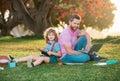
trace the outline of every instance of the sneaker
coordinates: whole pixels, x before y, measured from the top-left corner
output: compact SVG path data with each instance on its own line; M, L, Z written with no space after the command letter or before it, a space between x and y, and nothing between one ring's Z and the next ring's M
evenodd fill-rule
M27 61L27 66L28 68L32 68L32 59L30 57Z
M8 55L9 62L10 60L12 62L14 58L15 57L13 57L10 55Z
M92 55L91 56L91 60L94 61L106 61L107 59L107 58L99 56L95 53Z
M91 60L98 61L106 61L107 59L107 58L99 56L94 56L96 57L92 57Z

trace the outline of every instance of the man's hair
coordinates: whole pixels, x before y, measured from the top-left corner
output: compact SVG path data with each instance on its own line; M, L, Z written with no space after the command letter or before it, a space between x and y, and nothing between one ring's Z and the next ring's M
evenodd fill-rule
M76 19L81 20L81 17L79 16L80 15L74 14L70 16L69 20L72 21L74 20L72 19Z

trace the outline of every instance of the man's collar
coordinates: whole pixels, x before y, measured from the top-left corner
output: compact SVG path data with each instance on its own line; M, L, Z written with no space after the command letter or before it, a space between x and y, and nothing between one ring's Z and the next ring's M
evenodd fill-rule
M68 30L72 36L73 34L74 36L74 31L71 30L70 26L68 26Z

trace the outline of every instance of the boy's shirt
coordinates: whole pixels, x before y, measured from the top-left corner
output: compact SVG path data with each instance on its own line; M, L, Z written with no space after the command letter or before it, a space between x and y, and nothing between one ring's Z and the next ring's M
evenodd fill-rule
M60 51L60 44L57 42L52 41L49 45L47 42L46 47L45 51L47 51L45 52L51 51L53 45L55 42L54 48L53 46L53 51L51 52L55 52Z

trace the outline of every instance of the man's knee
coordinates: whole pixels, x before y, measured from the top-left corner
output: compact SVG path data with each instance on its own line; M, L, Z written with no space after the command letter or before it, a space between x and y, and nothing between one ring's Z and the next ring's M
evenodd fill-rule
M90 56L86 54L84 54L80 57L80 59L81 57L80 62L86 62L90 60Z
M86 37L84 36L80 36L79 39L84 40L86 40Z

